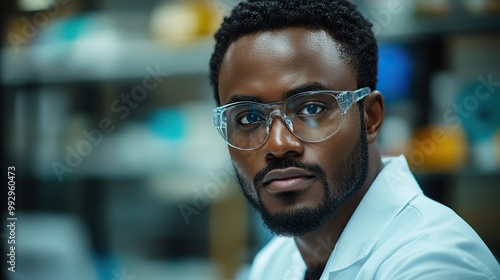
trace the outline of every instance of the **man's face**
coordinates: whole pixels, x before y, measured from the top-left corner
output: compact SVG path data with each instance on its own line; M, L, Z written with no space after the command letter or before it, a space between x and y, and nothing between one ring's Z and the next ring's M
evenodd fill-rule
M279 117L274 117L267 141L255 150L245 151L229 147L235 170L244 194L252 205L261 213L265 224L276 234L298 236L318 228L337 215L339 211L365 181L368 169L368 155L364 123L360 117L358 105L354 104L347 113L342 126L338 132L331 137L319 143L310 143L302 141L293 135ZM239 100L257 100L263 103L285 101L287 93L328 88L332 90L357 90L356 73L342 57L338 45L325 31L319 30L313 31L300 28L289 28L279 30L247 35L242 37L230 45L222 64L219 79L219 95L221 104L226 104Z

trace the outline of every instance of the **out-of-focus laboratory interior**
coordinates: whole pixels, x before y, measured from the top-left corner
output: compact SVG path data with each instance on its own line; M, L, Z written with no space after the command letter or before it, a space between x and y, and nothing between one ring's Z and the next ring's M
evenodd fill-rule
M1 2L2 24L1 75L3 167L16 166L16 273L8 273L9 279L19 280L226 279L245 279L252 257L271 237L244 199L235 180L226 147L213 127L211 111L215 105L208 77L208 62L213 46L213 35L222 19L238 1L232 0L14 0ZM496 255L500 256L500 15L500 0L357 0L360 9L374 24L373 29L380 43L379 87L386 101L386 117L379 141L385 154L405 154L425 193L455 210L474 228Z

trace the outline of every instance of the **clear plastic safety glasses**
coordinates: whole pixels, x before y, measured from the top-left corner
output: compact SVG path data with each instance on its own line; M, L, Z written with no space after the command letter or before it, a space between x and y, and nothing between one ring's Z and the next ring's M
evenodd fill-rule
M266 104L248 101L237 102L218 107L213 110L214 124L220 134L229 145L240 150L250 150L258 148L267 141L273 120L275 116L280 117L294 136L306 142L320 142L334 135L341 128L346 113L352 105L367 96L372 91L368 86L354 91L338 91L324 90L303 92L292 96L282 102L270 103Z

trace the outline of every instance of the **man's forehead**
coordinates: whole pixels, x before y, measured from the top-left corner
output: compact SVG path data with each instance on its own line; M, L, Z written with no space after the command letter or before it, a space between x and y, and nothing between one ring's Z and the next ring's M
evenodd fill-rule
M219 94L223 105L238 95L257 95L261 93L269 97L271 92L275 93L269 102L282 100L287 92L304 85L314 82L329 86L330 89L349 90L356 88L356 80L355 73L342 58L338 45L328 32L321 30L314 30L303 28L295 27L254 33L243 36L231 44L223 60L219 77ZM262 100L267 99L262 96Z
M322 66L330 65L332 69L338 68L341 64L344 68L348 64L342 58L340 45L325 31L320 29L309 29L301 27L291 27L281 29L257 32L245 35L239 38L230 45L223 59L221 66L221 72L224 72L224 68L230 68L225 70L233 71L235 66L245 68L253 68L257 64L267 65L267 67L274 67L274 65L269 65L269 61L278 62L288 64L302 65L311 64L311 61L315 61L314 67L320 67L317 62L321 61Z
M229 46L228 51L234 51L235 49L246 48L244 49L265 52L274 52L286 54L292 54L298 49L302 49L312 51L327 51L333 49L338 51L339 46L327 31L319 29L312 29L301 27L289 27L287 28L257 32L244 35L237 39Z

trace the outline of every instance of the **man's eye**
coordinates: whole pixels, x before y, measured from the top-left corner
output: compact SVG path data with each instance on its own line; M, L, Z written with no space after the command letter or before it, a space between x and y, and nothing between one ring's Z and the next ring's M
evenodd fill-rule
M244 115L239 119L239 123L242 124L246 125L249 124L253 124L264 120L259 114L250 112Z
M311 115L318 114L324 111L325 109L325 107L319 104L309 104L305 106L297 113L300 115Z

